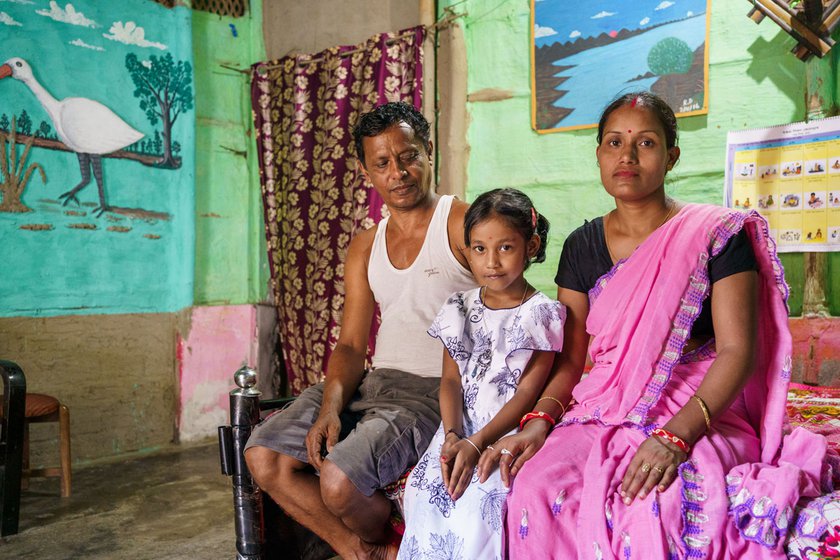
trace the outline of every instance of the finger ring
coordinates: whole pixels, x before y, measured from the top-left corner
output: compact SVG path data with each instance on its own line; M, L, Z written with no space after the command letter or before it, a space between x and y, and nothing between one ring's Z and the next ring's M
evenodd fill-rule
M502 448L500 452L501 455L509 455L513 456L513 453L509 450L505 448Z
M648 473L651 469L651 465L646 463L644 463L641 467L641 471L644 473Z
M658 473L663 474L666 469L663 467L658 465L653 467L653 470L657 471Z
M495 449L492 445L488 445L487 448L488 449L493 450L491 451L495 451Z

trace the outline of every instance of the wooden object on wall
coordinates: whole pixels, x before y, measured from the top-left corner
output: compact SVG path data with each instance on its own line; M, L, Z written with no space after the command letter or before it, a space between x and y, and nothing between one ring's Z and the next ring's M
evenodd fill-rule
M222 16L241 17L245 15L248 9L248 0L192 0L192 9L210 12Z
M767 16L797 41L791 52L801 60L806 61L814 55L821 58L831 50L835 42L831 36L840 21L840 0L747 0L754 6L747 15L758 24Z

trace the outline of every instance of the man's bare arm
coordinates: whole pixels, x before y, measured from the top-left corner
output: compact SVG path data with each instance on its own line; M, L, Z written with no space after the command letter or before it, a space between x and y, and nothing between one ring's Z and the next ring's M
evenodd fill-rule
M324 388L323 400L319 416L307 436L307 447L310 463L318 469L321 465L323 451L329 451L337 443L340 430L339 415L345 407L361 382L375 304L373 295L368 282L367 267L375 229L359 233L351 242L344 267L345 297L341 329L337 343L329 360Z

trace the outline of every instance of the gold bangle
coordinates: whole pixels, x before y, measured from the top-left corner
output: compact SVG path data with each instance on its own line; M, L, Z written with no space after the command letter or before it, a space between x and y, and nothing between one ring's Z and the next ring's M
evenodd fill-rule
M555 420L559 420L565 415L566 411L566 407L557 399L553 397L549 396L545 396L540 398L536 402L538 403L543 400L552 400L559 405L562 411L560 415L555 418Z
M711 417L710 412L705 402L700 397L695 394L690 398L696 400L701 409L703 414L707 432L710 428L711 422Z
M465 441L472 445L478 453L480 455L482 455L482 452L477 445L468 438L464 438L463 441Z

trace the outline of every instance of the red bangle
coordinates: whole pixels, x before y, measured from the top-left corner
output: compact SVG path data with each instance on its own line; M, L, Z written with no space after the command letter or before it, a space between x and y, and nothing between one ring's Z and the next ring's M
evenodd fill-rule
M548 413L540 411L535 411L533 412L529 412L524 415L520 421L519 426L520 431L524 428L525 424L531 420L536 419L540 419L544 420L548 422L554 427L555 421Z
M683 439L668 431L661 428L657 428L652 431L650 435L660 437L678 446L681 450L687 454L689 453L691 448Z

